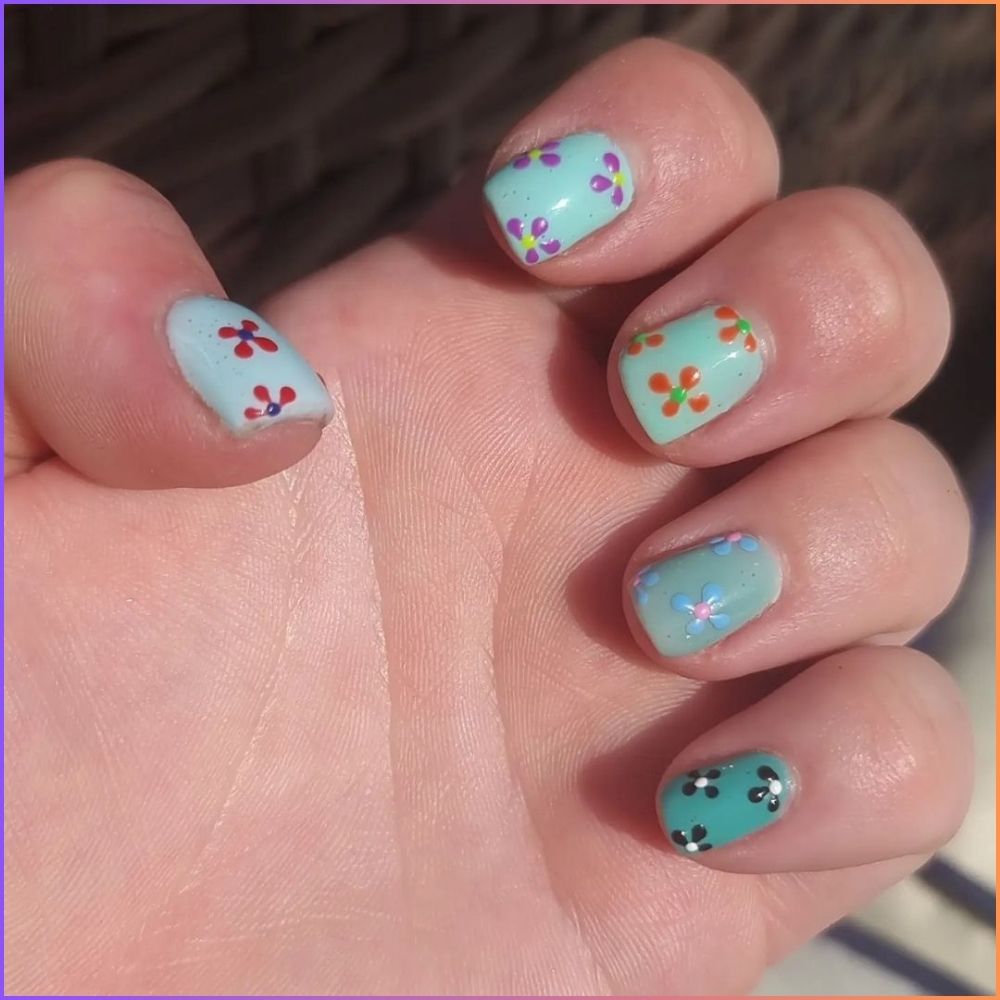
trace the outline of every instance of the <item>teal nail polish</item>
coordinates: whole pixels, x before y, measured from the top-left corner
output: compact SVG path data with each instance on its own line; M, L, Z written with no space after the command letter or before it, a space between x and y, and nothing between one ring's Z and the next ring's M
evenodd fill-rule
M710 306L651 331L634 336L620 356L619 367L624 391L641 426L655 444L667 444L702 426L728 410L747 394L760 377L763 368L759 342L749 322L730 306Z
M534 265L565 251L582 239L613 221L630 207L634 192L632 173L624 153L611 139L601 133L582 133L547 142L516 157L487 181L484 190L485 196L514 253L527 265Z
M706 543L671 556L641 570L632 582L631 590L634 609L653 645L663 656L676 657L696 652L722 640L758 616L777 599L781 588L781 566L775 555L755 536L737 531L730 531L712 538Z
M262 318L240 304L209 296L180 299L170 310L165 321L168 341L182 374L202 400L221 417L224 423L236 433L254 432L277 423L300 420L326 424L332 415L332 402L322 380L288 341Z
M661 790L658 803L662 825L673 845L681 854L693 854L719 848L749 835L772 824L783 816L795 791L793 772L782 759L772 754L752 752L715 764L689 771L666 784Z

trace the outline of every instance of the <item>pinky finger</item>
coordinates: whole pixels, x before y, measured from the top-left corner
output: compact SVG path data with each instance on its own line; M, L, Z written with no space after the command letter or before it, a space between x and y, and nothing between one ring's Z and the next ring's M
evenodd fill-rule
M686 748L673 763L657 795L659 817L671 844L680 854L716 869L752 873L838 869L932 851L952 836L967 807L971 786L971 740L967 717L952 680L935 662L914 650L894 647L859 647L820 661L753 706L717 726Z

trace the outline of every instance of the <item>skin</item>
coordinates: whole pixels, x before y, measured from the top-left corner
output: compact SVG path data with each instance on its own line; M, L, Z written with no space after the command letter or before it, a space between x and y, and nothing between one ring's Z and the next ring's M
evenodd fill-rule
M496 159L584 124L620 132L642 180L632 212L526 278L478 221L477 184L458 189L413 232L383 241L288 289L261 309L325 376L337 410L327 429L288 423L246 441L229 438L177 375L162 337L162 315L178 295L219 290L212 272L170 206L134 179L93 163L50 163L12 181L7 203L6 760L7 991L38 993L724 993L749 989L765 966L909 872L952 833L966 807L970 774L968 722L949 678L934 662L885 638L921 627L951 599L964 567L968 522L953 474L925 438L885 418L929 378L947 342L948 302L925 249L889 207L864 194L819 191L766 208L777 182L774 142L751 100L719 66L663 42L635 42L592 64L516 128ZM757 394L715 424L658 453L621 416L620 389L604 375L612 340L743 279L778 349ZM735 526L773 537L789 570L787 591L759 622L692 661L656 662L622 610L621 588L646 558ZM766 743L796 767L803 791L784 819L755 838L691 859L674 854L658 828L653 802L658 779ZM802 287L858 321L835 364L808 364L828 332ZM671 281L663 275L711 244L713 250ZM766 271L738 251L749 230Z

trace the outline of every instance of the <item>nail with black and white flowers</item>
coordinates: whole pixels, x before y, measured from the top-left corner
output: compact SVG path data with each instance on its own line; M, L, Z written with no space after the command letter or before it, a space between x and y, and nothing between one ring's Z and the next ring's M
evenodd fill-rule
M688 771L687 776L690 780L683 785L682 792L685 796L693 796L699 791L703 791L705 796L712 799L719 795L719 789L713 784L721 775L721 771L716 768L711 768L703 773L697 770Z
M756 803L766 800L768 812L775 812L780 808L781 800L781 795L784 790L784 786L778 775L773 768L765 765L757 768L757 776L766 783L762 786L756 786L750 789L747 796L751 802Z
M700 824L696 824L691 827L690 836L680 829L671 831L671 839L681 850L691 853L710 850L713 844L704 841L707 834L706 828Z

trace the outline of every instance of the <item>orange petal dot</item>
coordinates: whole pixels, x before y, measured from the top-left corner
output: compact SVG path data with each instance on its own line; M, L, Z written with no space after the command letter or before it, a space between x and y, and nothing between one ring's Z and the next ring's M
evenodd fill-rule
M680 411L680 404L673 400L669 400L663 404L662 411L666 417L673 417Z
M659 347L664 341L664 336L660 333L654 333L647 336L646 341L647 345L653 347Z
M739 331L737 326L733 325L722 329L719 333L719 336L722 341L726 343L731 343L736 337Z
M703 394L689 398L689 403L692 410L697 413L705 412L710 402L708 395Z
M667 375L661 372L657 372L650 376L648 383L651 390L656 393L666 393L670 391L672 387L670 380Z
M694 366L686 366L681 370L680 377L680 383L686 389L690 389L696 386L700 382L701 374L698 368Z
M757 341L754 335L751 333L746 336L744 343L745 349L749 352L755 352L757 348Z
M640 354L642 350L642 344L638 341L632 341L627 348L627 353L634 356Z
M736 310L731 307L724 306L716 309L715 314L716 318L723 320L735 320L739 318L739 315Z

